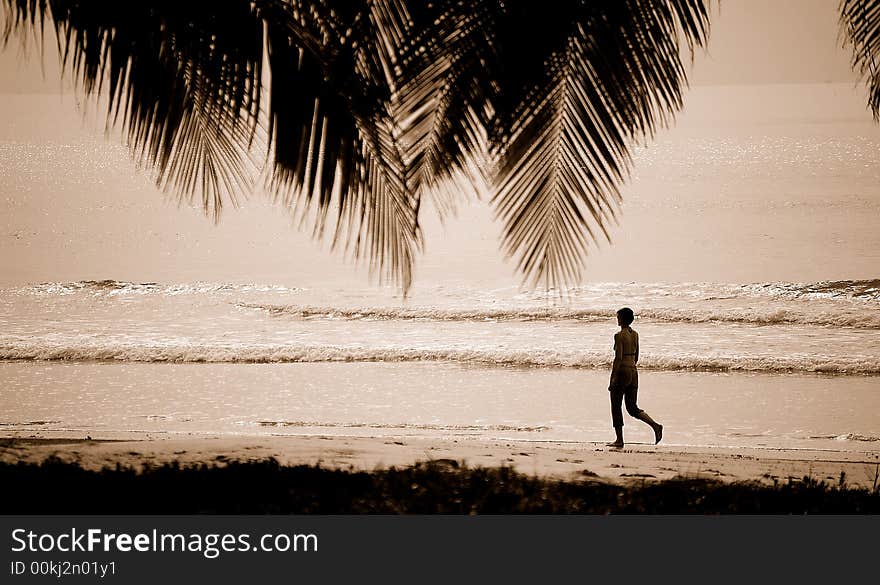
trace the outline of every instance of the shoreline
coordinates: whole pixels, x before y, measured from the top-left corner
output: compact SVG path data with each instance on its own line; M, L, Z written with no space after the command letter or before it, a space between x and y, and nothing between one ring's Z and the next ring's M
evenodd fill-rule
M8 432L0 436L0 463L40 463L52 457L93 470L119 465L141 469L176 462L183 466L210 465L221 466L233 461L250 462L274 459L281 465L317 465L330 469L363 471L407 467L419 462L436 461L474 468L511 467L520 473L536 477L569 481L585 480L621 485L669 480L675 478L708 479L726 482L755 482L769 485L809 477L837 485L843 479L848 486L872 489L877 485L880 453L797 449L706 447L637 443L628 444L622 449L611 448L597 442L574 443L476 439L463 437L438 438L330 436L326 435L154 437L133 434L109 433L87 438L69 433L59 433L52 436Z

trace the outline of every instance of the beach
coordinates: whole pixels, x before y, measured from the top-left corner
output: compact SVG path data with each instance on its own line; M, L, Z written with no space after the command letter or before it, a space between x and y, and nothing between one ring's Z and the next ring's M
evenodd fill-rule
M418 462L437 461L459 467L511 467L518 472L537 477L570 481L593 481L625 485L674 479L707 479L725 482L754 482L771 485L808 477L838 486L842 476L848 486L873 489L878 485L877 472L880 456L877 452L858 452L779 449L686 448L634 443L617 450L598 443L490 441L471 439L430 439L406 437L353 437L331 436L155 438L133 435L97 436L90 439L56 434L37 436L14 434L0 439L0 461L7 463L39 463L53 457L94 470L119 465L140 469L147 465L153 467L176 461L184 466L204 464L222 466L234 461L249 462L272 458L282 465L317 465L330 469L365 471L410 466Z
M310 243L278 205L256 196L213 225L196 209L157 197L153 185L129 166L125 149L77 125L39 125L58 105L50 99L24 95L6 99L14 107L37 107L21 125L7 124L0 145L0 174L9 186L2 201L6 253L0 257L0 430L3 462L39 462L53 456L97 470L106 465L216 464L273 458L283 465L305 464L366 471L433 460L488 467L508 466L532 476L623 484L691 478L772 484L802 478L872 488L880 455L880 296L877 186L880 182L880 131L863 112L864 97L847 84L694 88L679 125L634 152L634 174L626 189L619 223L590 255L585 282L565 290L525 289L497 246L500 229L486 201L463 201L455 222L425 216L426 249L409 292L368 280L364 271ZM641 341L639 405L666 428L657 446L648 426L626 416L624 450L604 447L614 438L607 391L618 308L632 307ZM746 121L738 104L767 105Z
M0 179L0 512L9 542L0 559L10 578L115 578L127 583L301 580L474 580L543 582L576 574L618 580L624 571L754 580L845 580L872 574L880 501L880 2L853 0L742 0L723 10L713 1L539 2L277 2L157 3L1 2Z

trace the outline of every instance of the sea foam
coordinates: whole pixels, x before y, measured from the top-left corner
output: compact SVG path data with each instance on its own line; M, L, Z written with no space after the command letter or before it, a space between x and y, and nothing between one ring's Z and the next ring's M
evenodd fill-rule
M284 363L307 362L450 362L502 366L585 368L606 368L612 364L608 352L563 352L547 349L522 350L443 347L430 349L397 347L355 347L338 345L244 344L183 343L149 344L92 341L72 343L19 341L12 343L0 343L0 360L87 361L108 361L174 363ZM809 356L740 356L732 355L710 356L681 354L669 356L646 356L639 360L640 369L674 371L811 372L833 374L855 374L880 375L880 362L866 358L856 358Z
M457 309L430 307L405 308L389 307L350 307L283 305L252 303L237 303L238 308L262 311L274 316L286 316L296 318L349 320L454 321L607 321L616 310L612 307L593 309L571 308ZM861 308L837 310L778 308L721 307L708 309L690 307L686 309L664 308L643 308L639 310L638 318L667 322L698 323L722 322L762 325L789 324L847 327L863 329L880 329L880 308Z

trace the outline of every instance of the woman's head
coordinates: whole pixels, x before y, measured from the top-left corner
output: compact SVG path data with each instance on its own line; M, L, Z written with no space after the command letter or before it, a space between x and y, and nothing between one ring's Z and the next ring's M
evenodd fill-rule
M625 307L617 311L618 323L622 326L629 326L634 320L634 312L629 307Z

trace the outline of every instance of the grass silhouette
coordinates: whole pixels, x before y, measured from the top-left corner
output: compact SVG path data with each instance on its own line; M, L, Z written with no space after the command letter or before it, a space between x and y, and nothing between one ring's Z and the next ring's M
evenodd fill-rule
M41 463L0 463L0 481L4 494L0 507L2 514L433 514L875 514L880 512L880 491L849 487L843 481L833 485L810 477L769 485L753 482L728 483L705 479L681 478L624 485L607 484L587 477L570 482L525 475L510 467L470 467L449 461L420 462L408 467L380 469L370 472L324 468L319 465L282 466L274 459L213 465L182 466L176 463L144 467L141 471L119 465L97 471L51 458Z

